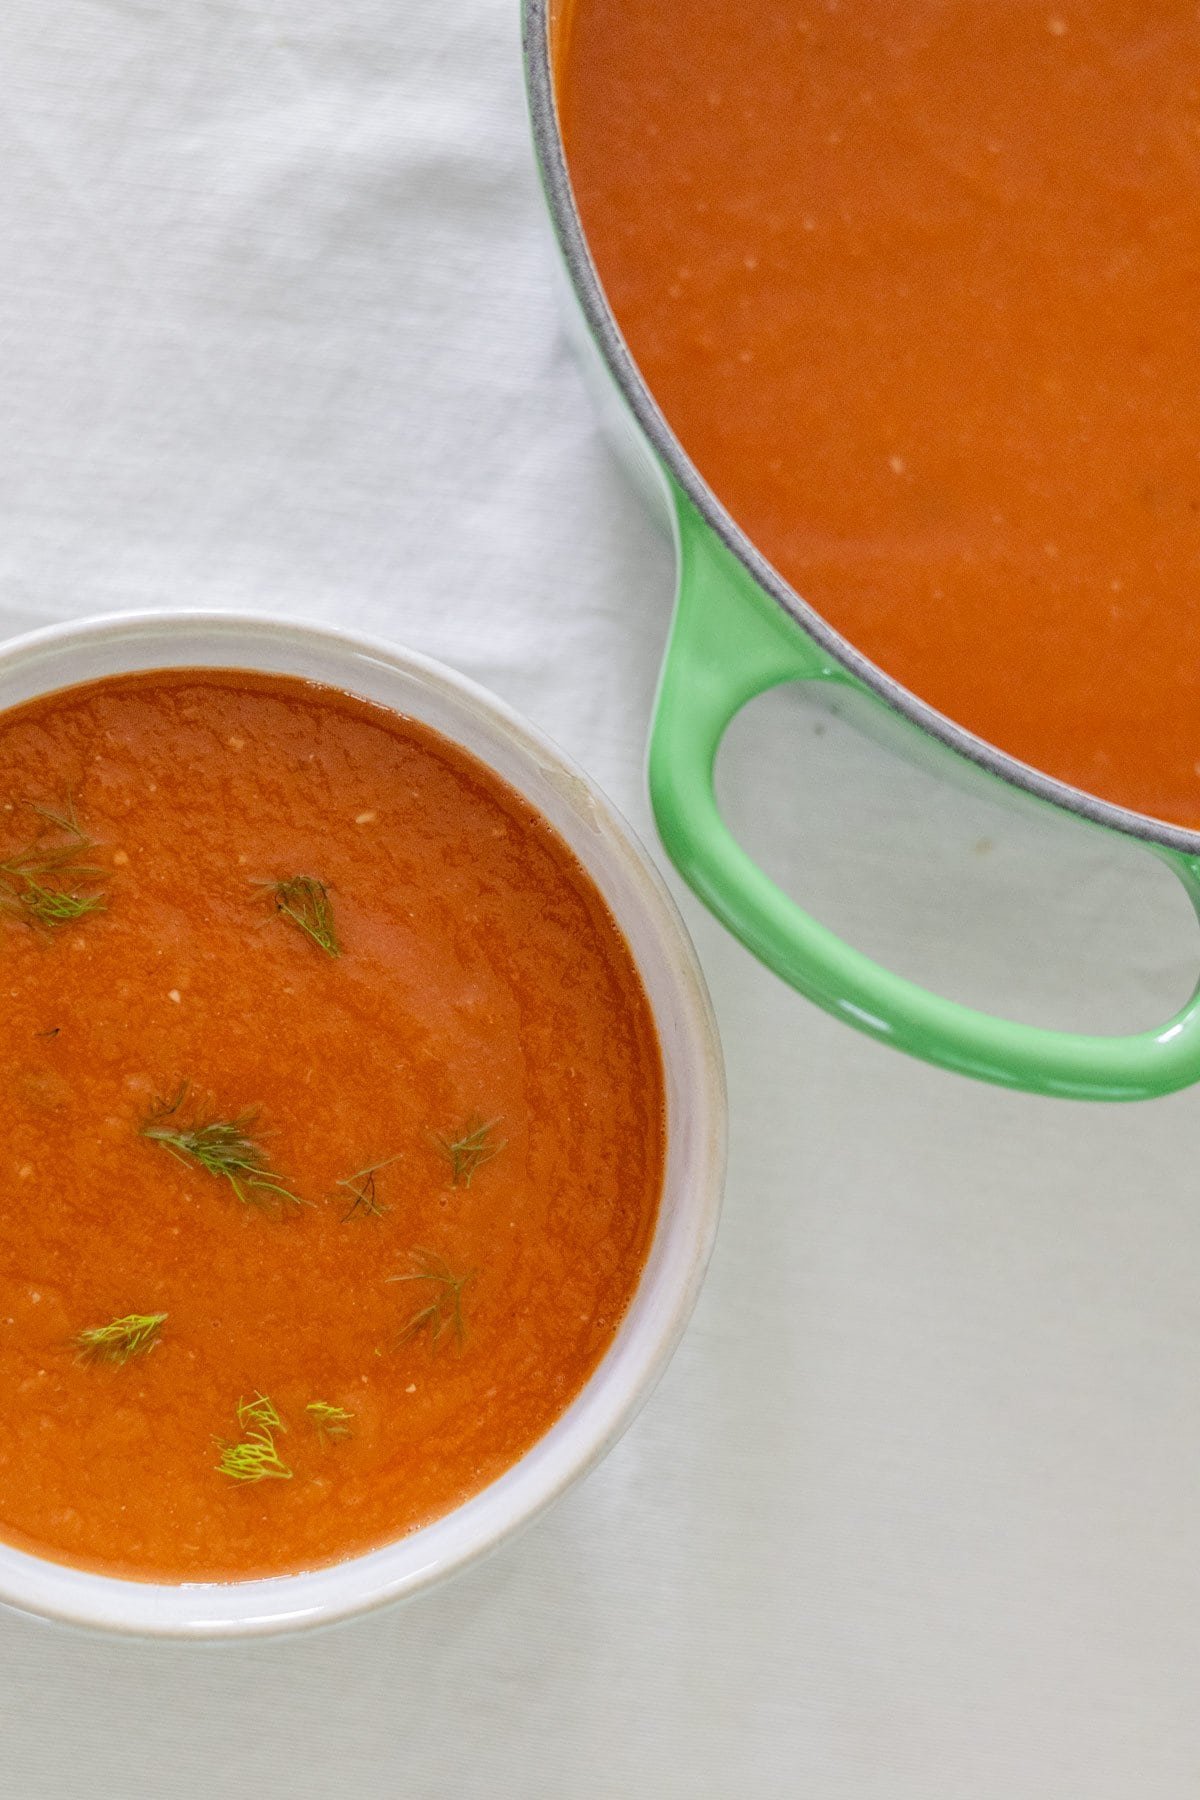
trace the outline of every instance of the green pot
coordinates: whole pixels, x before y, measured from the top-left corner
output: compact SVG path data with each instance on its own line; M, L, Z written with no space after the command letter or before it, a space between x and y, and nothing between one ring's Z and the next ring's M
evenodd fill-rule
M853 949L802 910L764 874L731 835L718 810L713 782L716 754L730 721L752 698L786 681L830 683L870 712L869 727L952 779L970 770L996 793L1142 842L1174 869L1200 914L1200 835L1112 805L1020 763L936 712L860 654L781 578L736 524L690 462L634 364L597 278L571 190L557 117L552 70L555 38L567 0L524 0L525 63L533 133L544 189L572 291L578 349L608 426L648 495L666 503L678 550L678 596L648 750L650 792L658 829L671 859L698 896L767 966L826 1010L880 1041L960 1073L1040 1094L1106 1101L1152 1098L1200 1080L1200 989L1162 1029L1123 1036L1098 1036L1054 1031L1007 1021L935 995Z

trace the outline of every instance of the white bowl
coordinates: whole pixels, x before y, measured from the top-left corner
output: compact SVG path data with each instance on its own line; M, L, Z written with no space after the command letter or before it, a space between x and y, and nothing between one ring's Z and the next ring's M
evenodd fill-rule
M599 1460L629 1424L661 1374L695 1303L714 1237L724 1172L725 1096L721 1054L710 1003L687 932L660 878L630 830L588 778L526 721L485 690L426 657L328 628L252 616L208 612L119 615L39 631L0 646L0 709L103 676L160 668L204 667L280 673L325 683L424 722L474 754L532 803L561 834L594 880L633 952L656 1020L663 1057L668 1118L665 1182L657 1228L639 1287L613 1343L584 1389L543 1438L500 1478L450 1514L375 1551L306 1573L236 1582L167 1584L111 1578L39 1558L0 1543L0 1602L56 1620L122 1632L189 1638L235 1637L315 1627L412 1595L489 1552L529 1522Z

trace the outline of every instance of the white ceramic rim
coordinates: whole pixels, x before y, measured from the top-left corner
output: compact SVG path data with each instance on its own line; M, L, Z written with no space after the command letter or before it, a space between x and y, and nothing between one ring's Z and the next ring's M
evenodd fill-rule
M0 1543L0 1603L65 1623L164 1638L232 1638L319 1627L413 1595L486 1555L536 1517L603 1456L635 1416L666 1366L695 1303L715 1236L725 1164L726 1105L722 1058L711 1004L688 933L663 881L631 829L586 775L540 732L488 691L431 658L340 629L253 614L204 611L123 613L43 629L0 645L0 709L111 673L200 666L297 675L368 698L430 725L483 760L538 807L567 841L600 889L635 956L656 1019L663 1056L668 1112L667 1165L658 1225L641 1282L613 1343L584 1389L539 1442L499 1479L450 1514L373 1552L307 1573L229 1583L164 1584L118 1579L45 1560Z

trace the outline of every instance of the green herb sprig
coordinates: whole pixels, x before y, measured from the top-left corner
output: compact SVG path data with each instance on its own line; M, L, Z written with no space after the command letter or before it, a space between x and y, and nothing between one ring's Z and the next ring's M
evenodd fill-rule
M314 1426L323 1441L332 1441L352 1436L351 1426L355 1415L350 1411L323 1401L315 1401L307 1404L306 1411L311 1417Z
M186 1082L171 1100L157 1102L141 1126L141 1135L160 1145L179 1162L197 1165L213 1176L226 1180L241 1203L266 1207L276 1200L295 1206L310 1204L299 1197L271 1167L267 1153L250 1131L258 1115L253 1107L231 1119L194 1117L186 1124L180 1116L189 1092Z
M444 1258L428 1250L419 1249L413 1252L414 1267L410 1272L387 1278L391 1283L429 1283L430 1299L410 1317L400 1332L397 1342L400 1346L423 1333L428 1333L431 1351L435 1352L445 1340L452 1339L460 1349L466 1335L462 1303L463 1288L474 1278L474 1269L456 1276Z
M80 826L73 801L68 801L62 813L29 802L29 807L44 823L33 839L11 857L0 862L0 906L50 930L73 922L106 909L106 895L96 889L110 877L106 869L87 860L98 844Z
M164 1312L152 1315L128 1314L101 1326L91 1327L80 1332L73 1341L81 1361L107 1362L122 1366L133 1357L147 1353L155 1347L168 1314Z
M218 1440L221 1456L216 1471L234 1481L255 1482L267 1479L292 1479L293 1471L282 1461L276 1445L275 1433L287 1431L275 1406L265 1394L257 1393L252 1401L239 1400L237 1411L238 1424L243 1434L241 1441L234 1443Z
M293 924L329 956L336 958L342 954L327 886L315 877L299 875L269 885L278 914Z
M502 1120L497 1117L487 1121L474 1118L467 1123L456 1138L439 1137L435 1140L439 1149L450 1165L450 1185L455 1188L470 1188L473 1178L480 1168L497 1156L506 1146L506 1140L493 1141L492 1134Z
M346 1190L354 1196L352 1203L340 1222L346 1222L360 1210L367 1215L381 1217L391 1209L378 1198L376 1178L380 1171L397 1161L397 1156L392 1156L367 1167L347 1178L339 1179L337 1186Z

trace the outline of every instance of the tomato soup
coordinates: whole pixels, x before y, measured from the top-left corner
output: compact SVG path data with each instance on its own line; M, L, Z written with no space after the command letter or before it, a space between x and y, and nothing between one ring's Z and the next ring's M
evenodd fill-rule
M575 0L558 49L560 104L571 178L600 275L632 353L687 452L753 540L800 593L875 662L950 716L1015 756L1108 799L1195 827L1200 817L1200 24L1184 0Z
M637 1285L654 1228L664 1165L664 1082L653 1020L631 954L590 879L547 822L488 769L426 728L329 689L257 674L183 671L109 679L0 714L0 954L5 1004L0 1056L0 1538L37 1554L111 1573L162 1580L247 1577L317 1566L378 1545L444 1513L504 1471L547 1430L598 1365Z

